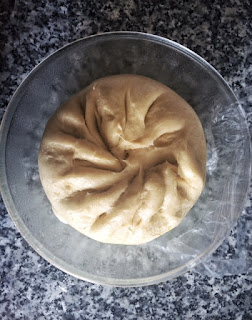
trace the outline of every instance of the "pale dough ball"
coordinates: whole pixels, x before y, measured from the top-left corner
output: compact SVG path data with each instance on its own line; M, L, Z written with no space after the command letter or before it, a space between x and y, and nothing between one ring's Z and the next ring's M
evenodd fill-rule
M152 240L177 226L196 202L204 187L206 164L206 143L201 123L193 109L179 96L173 91L157 81L138 75L116 75L97 80L62 105L47 123L39 152L39 171L42 184L56 216L63 222L68 224L90 238L106 243L125 244L141 244Z

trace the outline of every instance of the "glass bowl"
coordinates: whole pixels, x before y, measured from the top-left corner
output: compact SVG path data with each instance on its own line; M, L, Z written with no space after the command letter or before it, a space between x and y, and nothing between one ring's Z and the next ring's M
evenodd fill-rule
M60 269L81 279L96 283L120 286L137 286L153 284L173 278L185 272L199 263L219 246L238 218L243 208L250 180L250 168L251 156L250 139L244 115L240 106L231 89L215 69L195 53L172 41L154 35L131 32L116 32L102 34L78 40L62 48L47 58L34 69L18 88L9 105L1 126L0 159L0 177L1 191L6 207L18 229L26 240L41 256ZM53 214L40 182L37 161L40 142L46 122L59 106L71 96L96 79L105 76L123 73L138 74L153 78L172 88L192 106L201 120L206 136L208 153L206 186L201 197L179 226L155 240L143 245L135 246L116 245L100 243L81 234L69 226L62 223Z

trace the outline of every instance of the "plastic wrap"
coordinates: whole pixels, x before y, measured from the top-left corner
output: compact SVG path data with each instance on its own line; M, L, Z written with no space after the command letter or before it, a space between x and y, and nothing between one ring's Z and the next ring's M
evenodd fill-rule
M248 247L251 245L251 239L248 238L249 230L251 227L249 214L250 214L249 210L245 210L251 206L252 188L251 184L248 192L248 196L245 203L245 207L242 215L230 232L232 225L232 221L230 224L230 228L227 229L226 238L218 249L211 255L204 260L201 264L197 266L195 270L200 273L208 276L219 277L230 275L235 275L247 273L252 273L252 257ZM240 179L240 174L242 165L249 167L249 162L251 162L249 155L249 150L251 141L249 136L245 135L243 142L239 139L235 139L237 146L237 150L234 150L233 161L233 173L237 172L232 181L232 183L228 182L225 193L231 198L231 215L237 218L239 216L235 210L235 203L240 192L244 192L236 188L236 184ZM248 124L250 119L249 108L251 109L252 103L252 87L248 87L235 93L240 97L239 102L241 108L247 111L248 119L247 118ZM231 134L233 129L232 125L232 121L235 115L231 114L231 118L229 122ZM208 161L208 175L212 168L212 163ZM236 136L239 137L240 132L236 132Z

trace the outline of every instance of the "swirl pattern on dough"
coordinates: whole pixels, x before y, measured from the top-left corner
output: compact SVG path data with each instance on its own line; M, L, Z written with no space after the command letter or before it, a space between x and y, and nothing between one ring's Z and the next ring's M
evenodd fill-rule
M196 202L204 187L206 164L206 146L204 134L200 121L192 108L171 89L152 79L136 75L116 75L97 80L70 99L60 107L48 122L42 140L39 153L39 169L42 185L57 217L90 238L106 243L127 244L141 244L152 240L177 226Z

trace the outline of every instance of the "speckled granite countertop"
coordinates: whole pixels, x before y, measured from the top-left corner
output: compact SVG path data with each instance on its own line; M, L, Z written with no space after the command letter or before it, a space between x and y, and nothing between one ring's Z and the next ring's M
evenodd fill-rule
M61 272L41 258L23 239L12 222L0 197L0 277L0 316L1 320L26 319L48 320L53 319L200 319L252 319L252 197L251 191L237 225L223 244L205 264L169 282L142 288L112 288L86 283ZM215 67L224 77L242 101L251 100L243 105L251 128L252 114L252 31L249 25L249 0L183 1L172 0L146 1L131 0L127 1L46 1L2 0L0 6L0 74L1 86L0 121L12 95L19 84L38 62L57 49L70 42L85 36L101 32L125 30L148 32L169 38L195 51ZM242 262L234 268L228 268L227 265L235 265L234 261ZM240 260L240 251L245 254L246 260Z

